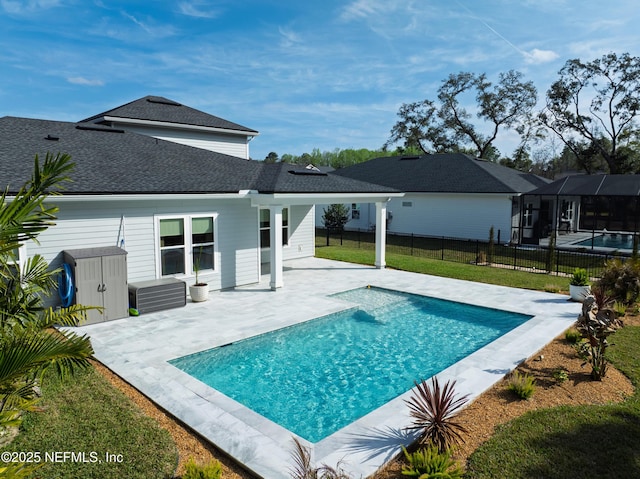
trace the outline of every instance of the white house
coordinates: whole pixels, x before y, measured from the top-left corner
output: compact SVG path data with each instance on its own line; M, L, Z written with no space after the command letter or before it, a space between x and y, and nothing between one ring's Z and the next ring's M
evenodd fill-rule
M272 290L283 286L282 262L287 259L314 255L314 203L371 202L377 206L379 225L383 231L387 201L400 194L395 189L285 164L266 164L248 159L248 140L258 132L241 126L234 133L222 132L232 124L198 111L160 97L147 97L78 123L10 117L0 118L0 174L12 194L32 175L34 155L44 157L47 152L70 154L75 166L63 195L51 199L60 208L57 224L40 235L39 244L29 243L20 254L23 259L38 252L55 267L63 264L63 250L117 246L126 251L127 281L134 282L171 277L194 283L195 262L201 260L200 279L208 282L210 289L222 289L259 282L267 266ZM380 234L376 265L384 268L384 235ZM240 156L211 151L219 146Z
M487 240L491 226L502 243L510 241L512 229L519 220L519 196L542 185L547 184L547 180L532 174L525 173L464 154L431 154L433 155L382 157L334 171L336 175L387 186L406 193L402 198L392 198L387 207L387 228L391 233ZM346 229L373 229L375 217L371 205L359 202L346 203L351 210ZM322 227L322 213L326 205L318 205L316 216L316 225Z

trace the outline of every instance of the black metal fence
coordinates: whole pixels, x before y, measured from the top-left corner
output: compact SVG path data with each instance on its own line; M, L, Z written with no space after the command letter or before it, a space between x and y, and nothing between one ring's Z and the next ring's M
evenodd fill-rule
M461 263L484 265L543 273L550 272L560 275L569 275L577 268L584 268L590 277L595 278L600 277L606 261L615 257L624 257L620 254L610 254L557 249L551 250L545 247L528 245L513 245L495 244L490 246L488 241L426 236L411 234L395 234L387 233L386 242L386 252ZM362 249L375 249L375 232L364 230L349 231L327 234L326 229L316 229L316 246L337 245Z

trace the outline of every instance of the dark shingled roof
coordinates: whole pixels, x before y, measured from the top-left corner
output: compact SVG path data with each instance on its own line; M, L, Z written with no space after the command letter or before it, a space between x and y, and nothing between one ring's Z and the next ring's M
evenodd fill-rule
M92 122L106 116L130 119L145 120L200 126L240 131L257 134L257 131L192 108L160 96L147 96L83 120L81 122Z
M404 192L480 193L525 193L545 184L549 181L532 174L522 172L485 160L474 158L465 154L431 154L433 155L382 157L334 171L336 174L363 181L385 185Z
M2 117L0 121L0 180L3 185L10 185L10 192L14 193L32 175L34 155L44 158L47 152L69 154L76 166L70 175L74 181L66 185L65 195L86 194L236 193L242 190L256 190L266 193L312 193L393 192L390 188L365 183L334 175L316 174L296 165L270 164L230 156L100 125L9 117Z
M322 171L318 169L312 169L299 165L294 165L283 163L264 164L261 175L256 185L256 189L263 193L338 193L342 192L359 193L398 193L395 189L336 175L331 172Z
M527 193L534 195L587 196L636 196L640 195L640 175L604 175L575 175L566 177Z

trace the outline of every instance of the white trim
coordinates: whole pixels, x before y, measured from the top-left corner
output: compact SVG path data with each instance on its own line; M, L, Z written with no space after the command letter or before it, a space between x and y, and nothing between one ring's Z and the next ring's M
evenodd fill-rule
M207 275L219 272L220 256L219 250L217 212L209 213L192 213L170 214L154 215L154 249L156 278L171 277L175 277L183 279L190 278L196 278L193 269L192 259L186 260L186 258L191 258L192 246L191 223L191 219L198 218L213 218L214 238L213 246L214 252L214 268L200 271L199 275ZM160 240L160 221L166 219L184 219L185 253L185 273L174 275L162 275L162 270Z
M148 201L171 200L192 200L196 199L201 200L230 199L244 199L252 197L252 193L246 189L237 193L217 193L203 194L191 193L185 194L175 193L161 194L163 193L145 194L103 194L89 195L85 194L75 195L68 193L61 195L51 195L47 198L47 202L69 202L78 201L87 202L92 201L96 202L101 201L107 202L116 201ZM14 197L8 197L9 200Z
M284 206L318 204L347 203L366 203L387 202L396 197L403 197L406 193L284 193L262 194L258 193L250 196L253 206L286 205Z
M112 116L104 116L93 120L94 123L107 122L145 126L158 127L180 130L191 130L212 132L229 134L232 135L249 137L246 141L250 141L255 137L259 135L259 132L247 130L237 130L224 128L194 125L160 121L134 119Z

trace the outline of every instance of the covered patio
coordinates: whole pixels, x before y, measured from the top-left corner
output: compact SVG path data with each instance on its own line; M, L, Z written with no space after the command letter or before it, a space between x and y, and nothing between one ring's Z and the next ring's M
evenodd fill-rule
M328 295L369 285L532 315L531 320L438 374L441 380L455 379L457 392L475 398L524 360L534 354L573 323L579 312L579 304L568 302L567 296L502 287L313 258L284 261L283 272L286 286L273 292L267 278L259 284L211 293L209 301L202 303L189 303L182 308L81 327L81 333L91 336L96 358L159 405L260 476L271 479L287 479L292 463L293 433L272 422L172 366L166 361L350 308L351 304ZM404 428L411 423L405 401L412 394L408 392L317 443L301 442L311 448L314 463L335 465L340 461L347 472L357 477L370 475L399 452L400 445L411 443L412 437Z

